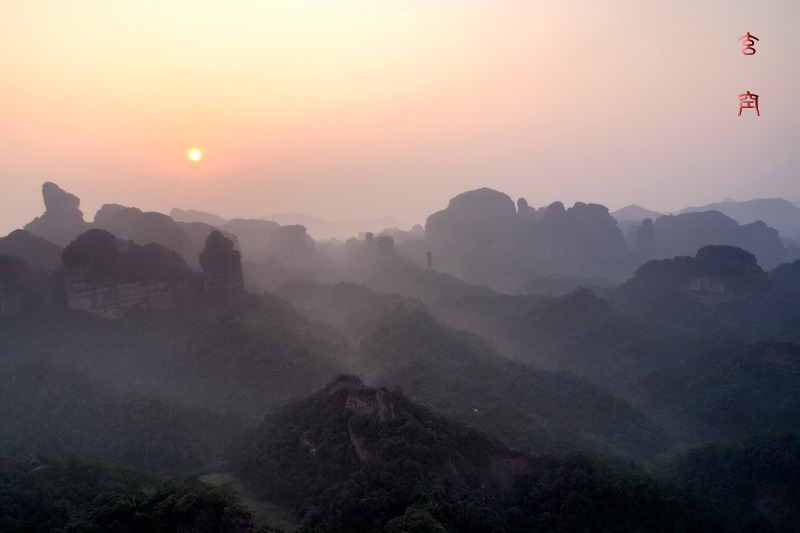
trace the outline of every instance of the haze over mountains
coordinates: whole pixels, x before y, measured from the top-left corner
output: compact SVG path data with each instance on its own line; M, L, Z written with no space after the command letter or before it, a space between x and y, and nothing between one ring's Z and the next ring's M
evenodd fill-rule
M348 0L119 2L40 0L2 3L0 22L0 533L651 533L800 533L800 200L798 0L674 2ZM761 110L735 98L748 89L760 95Z
M719 204L733 215L771 211L785 224L780 232L761 220L735 219L716 209L657 216L634 205L612 215L603 205L579 202L569 207L557 202L537 208L488 187L460 193L419 226L355 232L345 240L321 238L295 220L223 219L212 214L175 209L170 215L105 204L90 223L82 214L78 196L46 182L44 214L0 240L0 396L0 449L9 481L0 495L21 503L0 518L11 531L29 521L76 527L78 515L59 515L50 498L61 498L93 527L104 529L114 522L105 500L126 520L171 529L204 523L210 530L263 531L796 531L800 509L797 487L800 404L800 259L790 232L794 206L782 200ZM63 476L92 487L64 497ZM175 478L166 482L146 472L84 462L94 459ZM205 483L232 479L241 494ZM80 457L71 461L30 458L36 454ZM43 486L34 498L24 486Z

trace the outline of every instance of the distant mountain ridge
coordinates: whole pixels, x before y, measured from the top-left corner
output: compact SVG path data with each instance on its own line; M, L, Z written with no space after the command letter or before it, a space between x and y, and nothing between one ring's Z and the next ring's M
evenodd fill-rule
M637 205L632 204L611 212L611 216L615 218L618 222L633 221L641 221L647 218L650 218L654 220L663 214L659 212L647 209Z
M411 228L413 224L407 221L391 216L372 218L349 219L342 221L333 221L303 213L277 213L251 220L261 220L282 225L301 225L305 227L310 235L317 239L336 239L343 240L367 232L377 233L387 229L396 228ZM204 222L209 224L221 226L232 221L215 214L199 210L174 208L170 212L170 216L178 222Z
M769 226L778 230L782 237L796 239L800 237L800 207L782 198L759 198L746 201L726 201L714 203L698 207L688 207L680 211L680 213L715 210L720 212L742 224L746 224L758 221L762 221Z
M392 217L334 222L303 214L281 214L273 216L279 222L260 219L225 219L212 213L174 208L170 216L115 204L104 204L91 223L84 221L79 198L49 182L42 185L46 212L26 226L34 234L65 246L89 228L100 228L139 244L157 243L182 255L190 268L198 270L198 257L210 232L217 230L230 239L241 256L248 285L278 286L269 278L294 279L322 276L325 281L352 280L353 269L371 260L365 250L379 241L391 251L383 259L408 263L460 277L466 282L510 293L537 293L558 277L567 290L581 284L606 286L625 281L639 265L649 260L695 254L698 249L711 243L738 246L756 255L761 266L768 269L800 257L800 245L760 220L742 224L718 210L658 216L657 212L634 205L623 207L612 215L604 205L579 202L568 208L558 202L536 209L522 197L516 203L506 194L486 187L455 195L446 208L428 216L425 229L418 225L410 231L384 229L390 224L403 224ZM800 210L782 199L763 199L740 203L726 201L718 205L757 207L763 212L775 203L783 211L784 232L796 222L800 228ZM350 236L346 243L317 241L311 237ZM27 239L31 254L25 260L38 269L33 252L34 243ZM372 228L385 230L374 235Z
M44 271L52 271L58 269L61 265L61 255L63 248L26 230L14 230L5 237L0 238L0 253L14 256L24 261L32 267Z

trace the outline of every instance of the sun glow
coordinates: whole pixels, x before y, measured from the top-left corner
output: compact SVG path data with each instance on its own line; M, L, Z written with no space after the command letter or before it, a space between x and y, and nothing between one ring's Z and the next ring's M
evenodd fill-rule
M192 148L187 151L187 155L188 159L194 162L196 162L200 161L203 155L202 151L201 150L196 148Z

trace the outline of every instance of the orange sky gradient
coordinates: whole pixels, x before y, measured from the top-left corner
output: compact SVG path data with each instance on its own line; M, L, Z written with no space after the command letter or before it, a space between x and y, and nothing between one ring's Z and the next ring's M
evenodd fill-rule
M800 100L800 45L796 35L800 1L590 1L355 0L277 1L8 1L0 9L0 234L21 226L42 212L39 185L48 179L80 197L87 220L105 202L167 212L173 207L201 209L227 216L259 217L273 213L302 212L332 219L391 216L418 223L463 190L487 185L541 206L556 200L600 202L614 209L632 203L664 211L723 199L783 196L792 201L800 199ZM761 95L762 117L738 116L737 94L749 90ZM748 31L761 38L754 57L742 56L736 39ZM188 162L186 152L192 146L204 150L201 162Z

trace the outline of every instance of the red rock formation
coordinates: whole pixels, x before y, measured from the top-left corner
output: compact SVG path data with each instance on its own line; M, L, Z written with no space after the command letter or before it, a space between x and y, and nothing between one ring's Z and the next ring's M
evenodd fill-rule
M139 246L129 241L117 238L107 231L94 229L83 234L64 250L64 275L67 304L69 309L86 311L104 318L121 318L128 309L135 307L157 309L170 309L190 290L192 273L180 255L157 244Z

